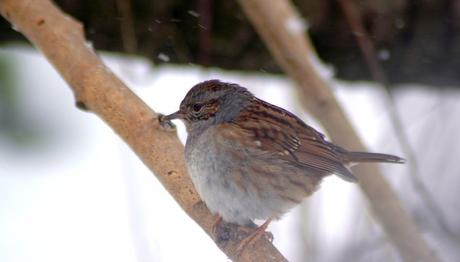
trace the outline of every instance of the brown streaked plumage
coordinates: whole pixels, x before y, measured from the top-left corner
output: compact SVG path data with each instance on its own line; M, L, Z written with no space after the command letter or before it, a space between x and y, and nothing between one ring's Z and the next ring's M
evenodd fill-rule
M348 181L357 181L347 166L361 162L377 162L404 163L403 159L392 155L373 153L348 151L326 140L322 134L306 124L292 113L257 98L246 89L236 84L226 83L214 79L196 85L187 94L176 113L163 117L162 121L179 118L184 121L188 134L185 153L188 171L201 197L211 211L221 216L225 221L249 226L254 219L263 219L267 221L262 228L252 235L251 239L260 235L271 220L279 217L315 191L322 178L328 175L335 174ZM241 245L246 245L248 240Z

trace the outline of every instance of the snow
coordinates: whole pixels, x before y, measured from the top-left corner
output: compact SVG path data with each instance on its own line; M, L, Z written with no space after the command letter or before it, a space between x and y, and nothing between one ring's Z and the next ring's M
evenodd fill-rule
M293 34L304 34L308 27L308 25L306 21L300 18L294 17L290 16L292 17L288 17L285 22L286 23L285 26L288 31L289 32Z
M169 62L170 60L169 56L167 56L167 55L163 53L159 53L157 57L158 57L158 59L164 62Z
M188 10L188 12L187 13L192 16L197 17L201 16L200 15L199 13L193 10Z
M208 236L181 209L150 172L119 137L95 115L78 110L74 105L74 97L67 85L41 55L29 49L5 48L0 51L0 56L15 62L16 74L20 77L19 90L22 115L39 133L48 134L34 146L18 150L11 141L0 138L0 261L10 262L33 261L228 261ZM327 178L317 192L302 205L295 208L281 220L273 223L269 228L275 236L274 243L291 261L300 261L306 251L311 258L336 261L350 245L369 242L369 231L374 237L370 240L383 239L383 234L368 212L356 185L344 182L337 178ZM246 86L259 97L296 113L317 129L322 128L303 111L289 80L278 76L225 71L218 69L203 69L193 66L165 66L153 68L148 61L101 54L110 69L154 110L166 114L176 111L180 102L190 87L201 81L216 78ZM400 154L387 113L383 90L366 82L349 84L332 80L332 70L316 61L330 82L340 103L370 150ZM433 91L416 87L408 87L398 94L397 104L413 143L419 151L423 134L434 123L438 138L442 135L441 128L453 128L455 117L460 113L459 92L450 91L433 95ZM407 167L398 165L387 166L385 175L400 194L403 187L405 193L404 204L411 206L420 204L417 194L408 187ZM459 205L453 193L460 180L455 183L441 177L430 184L449 189L440 193L451 210L457 210ZM458 142L451 140L452 153L446 161L454 162L459 150ZM429 235L429 240L441 249L444 237ZM186 133L182 124L177 121L179 137L185 142ZM425 147L433 151L440 142L434 138ZM449 115L451 124L436 120L441 115ZM438 171L433 166L424 169L425 176ZM450 259L455 253L443 252L443 258ZM423 155L421 161L429 161L429 155ZM458 221L458 217L450 217L452 223ZM389 247L379 247L387 252Z

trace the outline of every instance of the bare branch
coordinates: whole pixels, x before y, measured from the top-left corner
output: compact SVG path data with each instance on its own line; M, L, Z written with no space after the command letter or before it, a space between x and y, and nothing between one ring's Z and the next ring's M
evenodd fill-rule
M430 213L445 235L449 237L453 241L460 241L455 235L450 228L443 210L429 191L426 185L423 183L416 155L409 141L406 131L403 127L402 121L397 112L393 94L388 84L387 77L383 68L377 59L376 52L372 41L363 25L360 17L353 5L349 0L338 0L348 23L353 31L356 40L365 59L374 80L382 85L385 91L385 98L390 119L396 132L396 137L404 152L408 161L410 173L410 178L418 195L423 201Z
M239 0L240 4L277 61L296 83L304 106L322 123L334 141L350 149L365 151L365 148L335 99L329 87L317 73L311 62L315 53L305 34L302 19L288 0L272 0L269 4L262 0ZM380 173L376 165L359 165L354 168L354 172L360 180L360 186L367 197L374 213L381 223L388 237L406 261L436 261L436 258L420 235L414 223L405 210L395 194Z
M36 47L40 49L68 83L72 89L79 107L87 109L102 118L113 130L119 134L140 158L150 169L186 212L209 234L215 218L209 211L199 197L187 175L183 155L183 147L174 132L161 128L157 120L159 115L149 108L131 91L104 65L85 40L81 24L72 18L64 14L48 0L1 0L0 5L0 12L11 24L25 35ZM272 245L266 238L261 238L252 245L248 247L238 256L235 252L240 240L248 234L238 227L226 224L229 229L225 239L221 239L216 243L225 254L235 261L285 261L284 257Z

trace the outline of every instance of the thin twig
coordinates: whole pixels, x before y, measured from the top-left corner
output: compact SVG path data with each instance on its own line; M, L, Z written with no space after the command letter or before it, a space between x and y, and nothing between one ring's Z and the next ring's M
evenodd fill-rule
M213 10L212 6L213 4L213 0L198 0L198 9L199 15L198 19L199 27L199 55L198 59L199 63L205 66L209 66L210 62L210 55L212 47L212 41L211 34L212 30Z

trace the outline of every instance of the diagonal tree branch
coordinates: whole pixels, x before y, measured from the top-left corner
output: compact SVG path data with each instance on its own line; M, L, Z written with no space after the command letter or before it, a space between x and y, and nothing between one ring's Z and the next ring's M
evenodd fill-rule
M334 141L350 149L365 151L365 147L362 143L335 99L329 87L323 79L319 76L311 62L315 53L304 31L302 20L289 0L272 0L269 5L263 0L239 0L240 4L276 60L285 71L296 83L304 106L320 121ZM354 173L358 176L361 188L365 194L374 213L381 223L389 239L398 250L401 256L407 261L436 261L437 259L419 233L414 223L387 182L383 178L376 165L359 165L354 168Z
M95 113L105 121L114 131L118 133L139 157L150 169L186 212L192 218L210 235L212 226L215 218L209 211L199 197L187 175L183 155L183 147L174 132L161 128L157 120L159 115L149 108L131 91L104 65L91 47L86 43L81 24L72 18L64 14L48 0L0 0L0 12L14 27L25 35L35 46L41 50L71 87L76 98L77 106ZM241 239L248 234L238 227L224 223L225 235L216 243L223 252L233 260L238 261L285 261L284 257L272 245L266 238L261 238L238 255L235 251Z
M348 23L353 31L356 40L360 48L362 54L366 61L373 79L382 85L385 92L385 100L388 105L388 112L393 126L396 131L396 137L404 152L409 163L410 177L415 189L433 218L437 223L444 234L449 237L452 241L459 242L460 240L450 228L443 210L432 195L423 181L419 167L418 160L414 151L409 141L406 131L403 127L402 121L397 112L393 94L388 83L386 74L382 66L377 59L376 52L372 41L362 22L361 18L353 4L348 0L338 0Z

